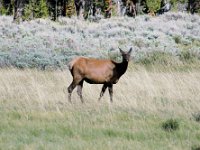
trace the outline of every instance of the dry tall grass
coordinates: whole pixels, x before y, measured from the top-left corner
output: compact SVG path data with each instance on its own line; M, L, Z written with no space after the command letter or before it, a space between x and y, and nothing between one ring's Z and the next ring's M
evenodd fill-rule
M160 115L189 117L194 113L200 110L200 71L180 72L170 72L152 71L150 72L142 68L137 69L129 69L127 72L114 87L114 100L113 104L110 104L109 99L108 92L106 92L100 103L97 101L101 90L101 85L91 85L84 82L83 93L85 104L82 104L74 89L72 99L73 104L68 103L66 90L72 79L71 74L67 71L49 71L27 70L5 69L0 69L0 109L4 111L10 110L27 111L57 111L61 113L70 109L77 109L77 107L92 108L100 108L106 106L113 108L131 109L137 111L141 111L147 113Z

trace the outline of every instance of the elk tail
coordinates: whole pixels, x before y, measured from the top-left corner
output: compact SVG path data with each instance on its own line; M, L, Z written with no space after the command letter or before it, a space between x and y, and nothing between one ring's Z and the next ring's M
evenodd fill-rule
M74 65L79 58L76 58L74 59L68 63L68 69L71 71L72 70Z

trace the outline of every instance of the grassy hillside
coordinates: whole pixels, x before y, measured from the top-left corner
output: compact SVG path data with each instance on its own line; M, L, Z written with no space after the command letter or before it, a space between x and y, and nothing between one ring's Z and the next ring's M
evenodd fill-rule
M181 64L188 60L193 62L200 59L200 15L192 15L184 13L167 13L158 17L143 16L139 16L134 19L133 18L119 17L108 19L103 19L98 22L92 22L80 20L73 18L72 19L66 18L60 18L58 22L54 22L47 20L40 19L21 23L20 25L12 23L12 17L0 16L0 67L13 66L20 68L28 67L32 68L34 67L43 69L50 68L62 68L65 63L75 56L80 55L95 57L100 57L109 58L107 57L117 58L118 46L126 50L130 47L134 48L133 56L135 62L144 62L144 59L149 58L152 52L156 52L163 53L172 58L175 64Z
M133 69L129 68L129 71L125 74L114 88L114 101L112 105L109 101L108 91L99 103L97 100L101 89L101 85L96 85L84 84L83 95L86 103L82 104L75 90L73 94L73 102L71 105L67 100L67 96L66 89L72 79L69 72L55 71L51 72L47 71L27 70L6 69L0 70L0 149L92 149L126 149L149 150L166 150L170 149L175 150L186 150L199 147L200 133L200 125L198 121L200 107L200 103L199 99L200 95L200 71L184 72L183 73L171 71L165 72L149 72L142 68ZM173 131L165 131L162 126L168 119L173 119L177 121L179 128Z

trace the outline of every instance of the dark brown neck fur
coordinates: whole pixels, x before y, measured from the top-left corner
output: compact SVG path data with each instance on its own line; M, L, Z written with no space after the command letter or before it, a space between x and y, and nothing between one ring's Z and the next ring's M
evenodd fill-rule
M115 67L116 65L115 70L116 71L114 71L118 78L119 78L126 72L128 65L128 61L124 60L120 63L116 63L115 61Z

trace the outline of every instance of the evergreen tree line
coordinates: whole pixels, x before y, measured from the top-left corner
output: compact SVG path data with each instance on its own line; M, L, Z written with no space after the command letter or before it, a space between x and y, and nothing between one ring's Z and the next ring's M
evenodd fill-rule
M74 15L81 17L81 16L86 19L90 16L96 17L101 15L107 18L117 14L120 15L126 15L131 17L135 17L136 15L144 13L161 14L167 11L173 7L175 10L178 3L184 5L186 10L192 13L200 13L200 0L0 0L0 15L13 15L15 21L26 20L30 20L34 18L44 18L49 17L53 20L56 20L60 16L66 16L70 17Z

